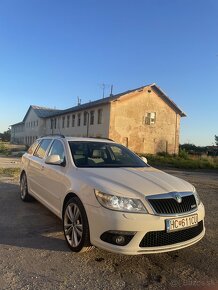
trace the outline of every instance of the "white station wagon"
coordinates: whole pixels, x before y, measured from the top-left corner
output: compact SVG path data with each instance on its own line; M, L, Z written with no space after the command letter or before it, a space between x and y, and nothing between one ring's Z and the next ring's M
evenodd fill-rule
M21 197L22 201L28 201L33 197L39 201L60 218L63 222L63 231L68 245L73 252L80 252L90 249L94 246L113 252L134 255L138 254L157 253L176 250L192 245L201 240L205 233L204 221L205 211L194 186L183 180L165 173L150 166L138 156L125 147L110 140L102 139L67 137L55 135L39 138L22 157L22 167L20 179Z

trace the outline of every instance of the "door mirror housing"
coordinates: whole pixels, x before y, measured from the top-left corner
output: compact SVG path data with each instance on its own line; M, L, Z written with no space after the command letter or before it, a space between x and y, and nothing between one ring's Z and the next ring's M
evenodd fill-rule
M142 156L141 158L144 163L148 164L148 161L146 157Z
M63 161L61 160L59 155L51 155L46 157L45 162L47 164L58 165L62 165L63 163Z

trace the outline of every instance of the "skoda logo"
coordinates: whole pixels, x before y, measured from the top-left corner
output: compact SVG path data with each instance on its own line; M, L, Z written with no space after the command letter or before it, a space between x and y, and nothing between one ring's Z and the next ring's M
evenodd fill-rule
M177 192L174 196L175 200L179 203L183 202L182 201L182 196L178 193Z

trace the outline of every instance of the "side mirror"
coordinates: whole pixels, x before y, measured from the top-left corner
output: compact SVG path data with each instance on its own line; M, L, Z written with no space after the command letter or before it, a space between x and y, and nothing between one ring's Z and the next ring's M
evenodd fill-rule
M59 155L49 155L51 156L47 156L45 160L45 163L48 164L58 165L62 165L63 161L61 160Z
M142 156L141 158L143 162L147 164L148 162L146 157Z

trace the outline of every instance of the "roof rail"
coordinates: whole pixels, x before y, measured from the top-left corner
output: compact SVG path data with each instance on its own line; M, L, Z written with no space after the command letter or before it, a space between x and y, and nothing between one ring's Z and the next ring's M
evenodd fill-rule
M84 137L87 138L100 139L105 139L106 140L116 142L114 140L109 138L103 137Z
M55 137L56 136L57 137L64 138L66 137L62 134L45 134L47 135L43 135L38 138L49 137Z

